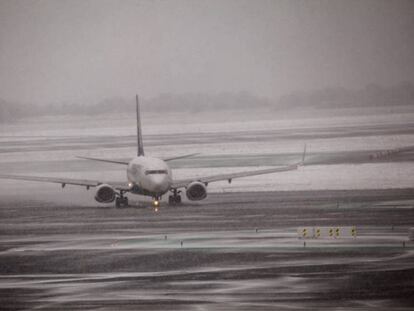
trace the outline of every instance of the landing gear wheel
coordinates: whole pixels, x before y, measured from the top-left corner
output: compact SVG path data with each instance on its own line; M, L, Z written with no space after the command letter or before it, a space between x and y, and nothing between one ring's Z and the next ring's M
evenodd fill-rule
M128 198L126 197L120 196L122 197L117 197L115 200L115 205L117 208L121 208L123 206L128 206Z
M181 203L181 196L177 194L173 195L170 195L168 201L170 206L171 205L176 205Z
M169 205L177 205L181 203L181 198L180 193L182 192L174 188L172 190L171 188L172 195L169 196Z

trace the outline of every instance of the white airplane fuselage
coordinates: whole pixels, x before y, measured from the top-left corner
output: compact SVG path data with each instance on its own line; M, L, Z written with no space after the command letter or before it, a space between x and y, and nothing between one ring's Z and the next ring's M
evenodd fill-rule
M173 179L171 170L165 161L157 158L142 156L137 156L130 161L127 168L127 175L128 181L133 193L140 194L150 195L157 199L170 190Z

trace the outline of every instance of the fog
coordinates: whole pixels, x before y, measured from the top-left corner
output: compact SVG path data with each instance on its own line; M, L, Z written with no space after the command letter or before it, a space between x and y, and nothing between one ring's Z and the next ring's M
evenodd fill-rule
M388 0L166 0L162 1L96 0L0 0L0 309L9 310L241 310L413 310L414 300L414 1ZM142 134L146 157L137 157L137 138L135 93L140 94ZM118 204L127 196L128 204ZM176 160L162 162L153 158Z
M137 91L146 99L158 99L166 94L179 97L183 94L204 94L203 98L223 94L249 94L252 105L278 103L281 97L297 92L312 92L332 87L359 90L373 83L388 88L404 83L414 83L414 1L367 1L111 1L14 1L2 0L0 4L0 98L13 106L17 103L49 105L95 105L111 98L132 98ZM203 105L205 100L193 100L192 105Z

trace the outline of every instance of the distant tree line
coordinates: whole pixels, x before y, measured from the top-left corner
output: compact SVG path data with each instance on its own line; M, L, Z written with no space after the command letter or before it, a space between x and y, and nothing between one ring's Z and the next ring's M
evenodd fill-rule
M414 85L408 82L404 82L394 86L386 88L376 84L371 84L362 89L356 90L351 90L337 87L337 88L332 87L315 91L303 92L295 92L281 97L278 103L277 108L307 107L327 109L361 107L373 108L399 106L414 106Z
M200 93L170 94L162 94L156 97L142 100L142 110L151 111L181 112L185 111L194 113L207 111L240 110L285 110L300 108L332 109L348 107L366 107L370 108L400 106L414 106L414 84L406 82L390 87L384 87L374 84L369 85L362 89L354 90L333 87L314 91L302 92L296 92L283 96L277 101L272 101L266 98L255 96L247 92L210 94ZM75 115L90 115L120 112L135 113L134 98L128 99L120 97L114 97L105 99L96 104L82 103L57 103L45 105L33 105L8 102L0 98L0 122L13 121L23 117L47 115L60 115L64 114Z
M215 111L237 109L245 110L271 107L271 102L267 99L254 96L246 92L236 93L224 93L213 95L201 93L171 94L164 94L148 99L141 99L141 109L144 111L150 111L181 112L185 111L193 113L207 111ZM47 115L88 115L114 113L118 112L135 113L135 98L126 99L119 97L114 97L105 99L96 104L80 103L57 103L46 105L32 105L12 103L0 99L0 121L12 121L23 117Z

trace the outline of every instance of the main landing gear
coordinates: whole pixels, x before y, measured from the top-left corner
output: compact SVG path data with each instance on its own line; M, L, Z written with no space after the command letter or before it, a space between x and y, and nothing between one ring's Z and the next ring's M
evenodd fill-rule
M169 201L169 205L176 205L181 203L181 196L178 194L182 192L175 189L173 189L171 190L173 194L169 196L168 203Z
M118 209L119 208L123 206L128 206L128 197L124 197L124 193L122 190L119 197L116 197L115 201L115 205Z

